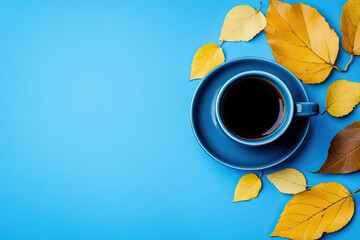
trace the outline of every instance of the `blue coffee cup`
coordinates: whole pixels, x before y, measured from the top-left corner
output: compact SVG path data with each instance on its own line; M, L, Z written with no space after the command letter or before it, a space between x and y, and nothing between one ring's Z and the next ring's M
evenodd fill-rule
M243 72L233 77L226 82L219 91L216 98L215 103L215 113L217 122L224 134L230 138L238 143L250 146L259 146L264 145L270 143L274 141L284 134L290 125L294 117L310 117L319 114L320 107L318 103L312 102L294 102L291 93L287 87L280 79L273 75L263 71L246 71L248 72ZM264 137L255 139L249 139L238 136L231 132L226 126L221 115L221 109L220 109L224 94L227 90L233 86L233 84L251 78L258 78L268 82L274 86L280 93L283 100L284 106L282 120L278 127L272 132L268 135ZM245 118L248 116L241 116Z

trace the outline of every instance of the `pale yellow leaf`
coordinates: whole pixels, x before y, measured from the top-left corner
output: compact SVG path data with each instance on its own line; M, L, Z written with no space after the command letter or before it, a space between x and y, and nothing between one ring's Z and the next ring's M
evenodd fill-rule
M192 64L191 75L190 80L201 78L202 78L212 69L225 61L225 57L222 48L217 45L213 43L209 43L198 49L193 59Z
M287 194L296 194L305 191L307 186L306 181L306 179L303 174L299 171L293 168L285 168L285 169L275 172L271 174L267 175L267 177L275 186L280 192Z
M267 15L267 25L265 29L265 33L269 44L273 51L272 52L277 62L286 67L305 83L313 84L322 82L327 78L334 66L335 61L337 57L339 48L339 38L333 29L332 30L323 16L314 8L308 5L301 3L298 4L294 3L292 5L276 0L270 0Z
M360 83L353 82L345 80L338 80L333 83L328 87L326 99L325 103L326 109L332 116L339 117L346 115L351 112L356 105L360 102Z
M244 175L239 181L235 190L235 192L233 202L244 201L246 201L254 198L257 197L262 185L260 178L255 174L254 173L251 173Z
M256 10L248 5L240 5L242 6L237 6L230 10L227 14L224 21L219 40L222 41L249 41L261 31L265 28L266 24L266 19L261 11Z
M311 189L294 195L292 199L287 203L283 211L274 231L270 236L276 236L293 239L302 240L319 239L324 232L329 233L337 231L346 225L352 218L354 211L354 204L352 196L344 186L335 182L329 182L327 183L322 183L315 186Z
M360 0L350 0L344 4L342 13L341 18L341 24L340 29L342 32L342 40L343 48L348 52L353 55L360 55L360 29L359 25L360 21Z

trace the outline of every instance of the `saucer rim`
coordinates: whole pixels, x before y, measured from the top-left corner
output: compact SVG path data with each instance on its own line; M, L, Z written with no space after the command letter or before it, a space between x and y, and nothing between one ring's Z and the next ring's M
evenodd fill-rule
M197 95L199 90L206 80L208 78L215 72L219 69L233 62L239 61L250 60L257 60L271 63L284 70L300 83L301 90L303 93L308 103L309 99L304 87L298 78L289 70L275 61L269 59L258 57L238 57L240 58L235 58L225 62L217 66L207 73L200 81L201 81L197 87L194 93L191 101L190 112L190 122L193 133L198 143L205 152L212 158L219 163L227 167L239 170L262 170L273 167L283 162L294 154L302 144L308 133L310 125L311 118L307 118L307 124L302 137L294 149L284 157L277 161L269 164L262 167L243 167L230 164L224 162L211 154L203 144L202 144L194 127L193 111L194 101ZM256 146L247 146L250 147L258 147Z

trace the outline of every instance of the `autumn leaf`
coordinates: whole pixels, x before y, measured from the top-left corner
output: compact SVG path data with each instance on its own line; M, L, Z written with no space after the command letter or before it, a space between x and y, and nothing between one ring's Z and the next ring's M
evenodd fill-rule
M261 180L257 175L253 173L249 173L249 174L244 175L239 181L236 187L233 202L244 201L250 200L256 197L257 197L262 185Z
M212 69L225 61L225 57L222 48L217 45L213 43L209 43L198 49L193 59L192 64L191 75L190 80L201 78L202 78Z
M299 171L293 168L285 168L285 169L275 172L271 174L267 175L267 177L275 186L280 192L287 194L296 194L305 191L307 186L306 181L306 179L303 174Z
M324 163L321 167L316 173L321 173L344 174L354 172L360 170L360 121L357 121L343 129L339 133L335 135L331 142L327 158Z
M321 237L324 232L329 233L337 231L345 226L351 219L354 213L354 204L352 195L360 190L360 189L351 194L343 185L335 182L330 182L326 183L322 183L315 186L311 189L301 193L294 195L292 199L287 203L283 211L274 231L270 236L276 236L293 239L317 239Z
M327 91L326 102L325 100L326 111L333 116L338 117L344 116L351 112L356 105L360 102L360 83L353 82L345 80L338 80L330 85Z
M261 11L257 10L247 5L240 5L242 6L237 6L230 10L227 14L224 21L219 40L222 41L249 41L261 31L265 28L266 24L266 19Z
M267 25L265 29L266 37L276 61L290 70L300 79L305 83L313 84L322 82L327 78L334 66L335 61L337 57L339 49L339 38L333 29L332 30L323 16L314 8L308 5L301 3L298 4L294 3L292 5L276 0L270 0L267 15Z
M352 55L360 55L360 30L359 26L360 18L360 0L350 0L344 4L342 13L341 18L341 24L340 29L342 33L342 43L343 47L346 51Z

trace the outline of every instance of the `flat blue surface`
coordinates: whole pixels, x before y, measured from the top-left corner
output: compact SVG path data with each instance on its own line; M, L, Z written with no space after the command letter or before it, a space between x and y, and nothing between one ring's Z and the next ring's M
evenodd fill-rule
M20 1L0 1L0 104L2 111L0 123L0 239L251 239L266 239L274 229L281 212L290 196L279 193L267 179L263 177L263 187L258 198L248 202L232 203L234 189L240 177L247 172L230 169L211 159L200 147L192 133L189 117L191 98L200 81L189 81L192 58L198 48L209 42L217 43L224 17L231 8L240 4L259 5L259 0L185 1L75 1ZM309 135L301 152L296 153L295 158L265 172L267 174L285 167L294 167L304 172L310 185L330 181L342 182L351 192L360 187L359 173L344 176L330 175L317 175L306 172L317 170L326 158L330 141L335 134L350 123L360 119L359 105L348 117L334 118L327 114L313 118ZM223 43L226 59L248 56L255 56L274 59L263 32L248 43ZM336 80L345 79L359 82L360 59L356 56L347 74L333 71L327 81L318 85L305 85L310 100L319 102L323 109L327 87ZM340 16L344 0L329 0L325 1L303 0L318 8L340 37ZM335 233L327 235L324 239L356 239L359 233L360 215L357 210L352 220L345 228ZM341 48L337 64L343 69L350 56ZM359 209L360 195L355 195L355 208ZM268 1L263 1L262 12L266 11Z

